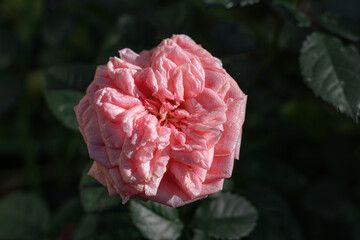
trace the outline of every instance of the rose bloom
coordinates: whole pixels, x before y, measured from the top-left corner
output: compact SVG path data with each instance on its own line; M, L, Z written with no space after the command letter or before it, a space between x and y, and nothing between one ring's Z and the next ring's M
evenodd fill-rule
M120 58L112 57L106 65L98 66L94 79L88 88L86 94L75 108L80 130L87 145L90 156L94 161L88 174L107 187L110 196L121 195L124 204L131 196L145 200L150 200L173 207L181 206L222 190L224 179L231 176L234 162L234 158L238 159L247 96L242 92L236 83L223 68L220 60L216 58L186 35L174 35L169 39L165 39L156 47L149 51L143 51L138 54L127 48L120 50Z

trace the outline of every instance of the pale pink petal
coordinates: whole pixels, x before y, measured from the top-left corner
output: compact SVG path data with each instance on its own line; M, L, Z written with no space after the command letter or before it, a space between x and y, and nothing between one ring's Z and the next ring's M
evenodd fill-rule
M129 109L138 105L142 104L140 100L137 98L127 95L125 95L121 93L116 89L108 87L105 87L95 92L94 97L94 101L98 107L102 107L104 103L105 104L111 104L120 107L120 108Z
M189 36L183 35L173 35L171 39L177 43L181 48L188 50L197 49L201 48L201 46L195 43Z
M227 74L224 73L224 70L207 70L206 68L205 73L206 77L204 78L206 79L205 84L206 87L211 89L218 94L221 99L225 99L224 98L230 87L229 79Z
M105 146L99 145L87 144L90 158L94 159L99 163L108 168L112 167L107 151L107 149Z
M145 194L149 196L154 196L157 194L158 188L164 175L167 170L167 166L169 159L169 154L165 151L157 150L154 155L154 159L151 162L151 174L148 176L147 180L148 180L146 184L145 185Z
M178 162L174 161L170 163L169 169L178 185L182 188L184 192L192 198L196 197L201 193L202 189L202 182L204 181L206 174L206 170L200 167L197 167L185 165Z
M110 76L112 75L112 73L108 71L107 67L105 66L98 66L95 74L94 81L90 84L88 88L87 87L86 95L91 103L91 105L94 100L94 95L96 91L105 87L112 87L113 85L113 81Z
M136 70L128 69L119 69L115 74L115 78L114 82L120 92L126 95L128 95L138 97L138 93L136 88L135 81L133 75L137 72Z
M200 195L201 196L206 196L211 194L216 193L222 190L223 188L224 179L219 179L217 180L208 180L203 183L202 187L202 191Z
M152 57L153 52L152 50L148 51L150 50L144 50L140 52L139 54L142 58L146 59L150 64L151 55Z
M88 175L94 178L98 181L103 185L106 186L106 182L105 177L102 173L98 168L98 164L95 162L94 162L91 167L89 171L88 170Z
M225 128L231 127L234 124L240 124L241 127L243 125L244 119L243 115L245 115L245 109L247 98L247 96L244 96L239 98L233 99L228 99L228 110L226 113L227 118L227 122L224 125Z
M221 156L230 155L234 154L237 142L241 134L241 127L239 124L235 124L231 127L226 129L222 132L222 135L215 147L215 151L214 155L217 156Z
M164 57L160 55L161 56L157 56L152 62L152 64L151 66L155 73L157 71L160 73L165 77L166 77L167 73L173 68L177 66L172 60ZM167 81L164 81L159 83L159 85L163 85L167 83Z
M128 48L125 48L119 51L119 52L121 59L129 63L131 63L138 66L142 68L148 67L149 65L149 60L140 55L139 55Z
M157 80L153 71L150 67L149 67L142 70L136 75L135 79L135 83L140 90L141 91L147 96L150 97L158 92L159 87L158 84Z
M122 197L123 201L123 203L125 203L130 199L128 198L139 193L139 189L136 189L131 186L132 185L127 185L123 180L117 168L111 168L108 170L107 177L108 175L107 179L109 180L109 184L110 184L117 190L118 194Z
M190 150L183 150L179 151L175 150L171 150L171 154L170 155L172 159L185 165L200 167L206 170L210 168L211 166L214 154L214 150L215 149L211 148L210 149L202 151L196 150L188 151Z
M98 145L102 145L104 144L103 140L101 136L100 130L96 113L92 108L88 101L88 98L84 98L80 101L79 105L75 106L75 111L79 124L79 128L86 142L89 143Z
M225 156L214 156L214 157L211 168L208 170L206 179L209 180L215 180L219 179L230 178L232 173L234 162L234 156L232 155L229 155Z
M174 208L179 207L197 200L205 197L207 196L202 196L194 198L189 197L183 190L179 188L178 184L174 181L172 177L167 174L165 174L161 182L156 195L154 196L147 196L143 194L139 196Z
M216 144L217 144L222 135L222 131L218 128L206 125L206 123L193 123L188 125L188 129L190 129L189 135L190 137L190 133L195 134L196 134L197 139L203 139L207 148L212 148Z
M184 97L187 98L193 98L200 94L203 90L205 85L205 80L203 75L192 65L188 64L184 64L180 68L182 72L184 91Z
M238 138L234 153L234 158L238 160L239 160L240 151L241 139L241 135L242 129L239 131L241 131L240 134L239 138Z
M212 111L220 108L225 110L226 112L227 106L221 98L212 90L208 88L204 88L204 89L201 94L199 94L196 98L197 101L208 111Z
M121 126L112 122L106 120L104 117L100 116L99 118L99 122L101 125L101 134L105 145L110 148L119 149L121 150L124 140L125 136L126 136L122 130Z
M132 108L126 111L116 118L116 120L118 123L122 123L121 126L122 130L126 135L128 137L132 136L133 133L134 123L135 122L137 118L141 118L142 116L146 115L145 109L143 106L139 105L137 106Z
M184 100L184 87L183 80L184 80L183 76L183 72L178 68L173 68L169 73L169 89L172 93L173 91L174 97L175 99L180 102Z
M188 49L187 51L196 56L201 60L206 59L210 60L211 59L213 61L220 61L220 60L215 58L215 60L213 57L208 51L202 48L195 48L191 49Z
M117 71L117 69L122 69L127 68L137 70L141 70L141 67L137 65L135 65L129 62L127 62L119 58L115 57L111 57L109 63L108 61L107 67L109 70L109 71L113 73Z

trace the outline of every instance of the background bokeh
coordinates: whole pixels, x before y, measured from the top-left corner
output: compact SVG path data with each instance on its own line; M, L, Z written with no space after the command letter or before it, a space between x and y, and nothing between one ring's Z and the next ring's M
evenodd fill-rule
M326 240L338 239L360 240L360 127L351 119L317 97L304 83L299 66L299 51L306 36L319 26L300 28L295 20L280 8L275 8L269 0L241 7L243 1L157 0L5 0L0 3L0 200L15 192L31 192L41 197L54 216L66 204L75 205L71 220L57 226L48 239L74 239L84 215L84 211L79 203L79 185L83 170L89 161L87 150L80 133L67 128L54 115L48 106L46 99L45 77L49 69L74 64L99 65L107 63L109 57L118 55L117 50L127 47L137 52L154 47L164 39L176 33L185 33L223 62L224 67L248 96L248 101L241 148L240 160L236 162L232 178L226 182L225 190L244 195L259 211L259 219L256 228L246 239L257 240ZM314 22L319 15L327 11L344 16L356 26L360 26L360 2L356 0L288 1L294 3ZM101 227L103 231L114 231L119 220L110 216ZM128 230L127 237L110 239L126 239L131 232L133 240L141 237ZM218 2L236 3L228 9ZM191 207L184 214L184 219L191 214ZM113 236L108 233L100 233L106 236Z

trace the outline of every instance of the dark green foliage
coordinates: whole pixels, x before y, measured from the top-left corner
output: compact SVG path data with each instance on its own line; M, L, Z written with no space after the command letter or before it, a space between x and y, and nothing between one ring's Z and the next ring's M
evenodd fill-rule
M257 218L257 210L244 198L228 193L224 193L215 198L208 201L202 205L197 209L193 220L193 224L204 231L209 236L221 239L239 239L248 235L255 227Z
M76 131L78 125L74 111L74 106L78 104L80 100L84 95L87 87L93 79L95 72L95 67L79 64L74 64L74 65L55 67L48 70L46 74L45 96L48 104L54 115L67 127Z
M339 15L330 12L326 12L319 17L318 21L321 26L325 29L346 39L356 42L360 40L360 31L354 23L347 19Z
M360 115L360 56L357 49L352 46L344 46L339 39L317 33L313 33L305 42L301 50L300 63L303 75L308 86L318 95L328 102L335 106L341 112L346 114L357 121Z
M274 0L273 2L275 6L276 7L277 7L279 12L285 17L293 21L300 27L310 27L311 23L309 19L306 15L302 10L298 8L298 6L290 1L286 0Z
M149 239L159 240L172 239L178 239L181 234L183 227L177 210L154 202L149 201L145 203L141 201L135 200L131 200L129 208L133 222L144 236Z

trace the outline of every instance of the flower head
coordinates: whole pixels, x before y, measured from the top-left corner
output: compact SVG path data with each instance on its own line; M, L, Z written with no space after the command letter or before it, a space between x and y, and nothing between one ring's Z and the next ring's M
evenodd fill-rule
M245 109L247 96L241 91L237 84L223 68L220 60L216 58L186 35L175 35L171 38L163 40L158 46L149 51L143 51L138 54L129 49L119 50L120 58L112 57L106 66L98 66L94 80L88 88L86 94L75 109L80 130L88 147L90 157L95 160L88 174L107 187L110 195L120 195L125 203L131 197L155 201L173 207L177 207L222 190L224 178L229 178L232 172L234 159L239 157L241 133L245 115Z

